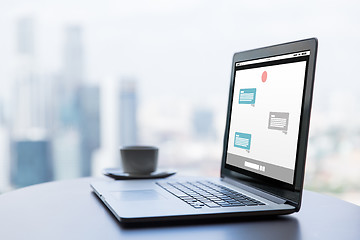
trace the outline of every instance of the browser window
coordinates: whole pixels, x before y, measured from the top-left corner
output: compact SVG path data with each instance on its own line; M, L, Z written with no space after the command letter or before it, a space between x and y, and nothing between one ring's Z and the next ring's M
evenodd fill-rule
M304 86L310 51L301 52L235 63L234 90L232 104L226 164L235 170L242 169L291 184L293 183L298 141Z

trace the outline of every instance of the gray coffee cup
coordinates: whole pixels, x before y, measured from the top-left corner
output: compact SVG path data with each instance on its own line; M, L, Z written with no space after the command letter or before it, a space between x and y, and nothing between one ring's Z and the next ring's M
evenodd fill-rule
M124 173L135 174L140 174L142 175L149 174L155 171L157 167L158 157L158 148L151 146L125 146L120 148L121 161L122 163Z

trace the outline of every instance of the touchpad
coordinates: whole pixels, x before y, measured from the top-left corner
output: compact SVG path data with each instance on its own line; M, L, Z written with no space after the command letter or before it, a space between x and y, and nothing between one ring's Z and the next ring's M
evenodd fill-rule
M160 199L161 195L156 191L151 189L146 189L148 190L134 190L120 191L112 192L112 195L119 200L124 201L137 201L152 200L156 200Z

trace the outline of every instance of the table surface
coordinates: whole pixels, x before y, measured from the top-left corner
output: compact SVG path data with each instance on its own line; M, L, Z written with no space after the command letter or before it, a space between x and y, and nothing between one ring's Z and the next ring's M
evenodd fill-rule
M356 205L331 197L308 191L304 191L302 207L299 213L268 219L246 220L226 222L188 224L133 228L124 228L113 216L91 190L89 183L99 179L93 178L84 178L80 179L47 183L33 186L0 195L0 239L124 239L222 239L337 239L360 239L360 207Z

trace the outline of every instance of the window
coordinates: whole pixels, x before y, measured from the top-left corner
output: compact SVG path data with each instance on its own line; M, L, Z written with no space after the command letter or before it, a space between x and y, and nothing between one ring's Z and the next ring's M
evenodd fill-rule
M73 1L53 1L35 0L30 3L22 1L4 3L0 9L0 84L0 192L40 182L101 174L102 168L120 166L118 146L125 144L157 145L160 149L159 163L161 168L174 168L185 174L219 175L231 66L231 54L238 51L311 37L319 38L319 46L305 182L306 188L335 195L360 205L360 131L358 62L356 53L360 52L358 27L359 17L357 10L360 4L356 1L327 3L325 12L323 2L303 1L286 4L282 1L261 2L233 1L222 3L203 1L150 1L140 0L127 2L111 0L105 2Z

